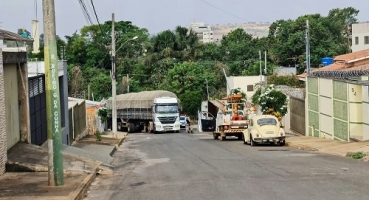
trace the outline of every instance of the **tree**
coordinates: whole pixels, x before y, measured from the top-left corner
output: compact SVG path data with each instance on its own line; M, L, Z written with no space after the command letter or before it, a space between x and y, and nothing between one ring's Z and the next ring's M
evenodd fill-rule
M212 72L208 70L202 65L198 63L194 62L185 62L181 64L177 64L171 69L170 69L164 83L162 84L160 88L168 90L174 92L181 100L188 99L188 101L182 101L183 111L192 115L196 115L198 107L201 103L202 100L206 99L206 79L212 85L214 82L215 76Z

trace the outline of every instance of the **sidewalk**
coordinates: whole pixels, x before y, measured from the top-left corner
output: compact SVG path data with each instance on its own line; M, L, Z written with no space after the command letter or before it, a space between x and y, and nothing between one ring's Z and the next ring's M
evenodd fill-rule
M63 146L64 185L57 187L48 187L48 160L47 145L44 147L23 143L19 143L13 147L8 152L8 156L7 171L4 175L0 177L0 199L24 199L31 200L35 199L44 200L79 200L84 198L87 190L95 178L96 174L109 172L109 168L103 167L101 165L110 165L114 151L120 146L127 134L120 131L114 139L111 133L102 136L101 141L96 141L96 136L88 136L74 143L73 146Z
M304 136L293 136L286 139L286 145L295 148L310 151L314 151L327 154L342 156L346 156L350 154L358 152L369 153L369 141L359 142L343 142L335 140L320 138Z

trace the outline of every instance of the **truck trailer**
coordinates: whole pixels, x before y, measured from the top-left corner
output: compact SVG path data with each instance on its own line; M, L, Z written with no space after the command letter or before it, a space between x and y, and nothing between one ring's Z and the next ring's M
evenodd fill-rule
M142 130L153 133L164 132L180 132L180 121L179 117L180 109L180 101L174 93L163 90L157 90L155 91L147 91L117 95L116 99L117 119L112 119L112 114L111 110L112 106L112 98L109 98L107 102L109 127L112 127L112 120L117 120L117 131L126 131L130 133L137 132L142 132Z

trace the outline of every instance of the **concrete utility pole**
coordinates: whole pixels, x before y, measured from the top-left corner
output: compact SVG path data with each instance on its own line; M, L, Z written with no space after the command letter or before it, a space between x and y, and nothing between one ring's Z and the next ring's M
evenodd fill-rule
M127 74L127 92L128 94L130 90L129 79L129 74Z
M262 60L261 56L261 52L259 49L259 57L260 71L260 86L262 90L262 84L263 86L262 81L262 63L261 58Z
M209 102L209 95L208 84L208 80L206 78L206 82L207 94L207 99Z
M265 70L264 68L265 74L265 88L267 88L267 51L265 51Z
M111 53L112 59L112 70L111 74L112 82L112 133L113 137L116 137L117 131L117 119L116 100L116 61L115 42L115 24L114 13L112 13L112 31L111 35L112 39L112 49Z
M49 186L60 186L64 185L63 162L62 151L61 122L60 101L58 67L57 44L56 39L55 16L55 11L54 0L43 0L44 45L45 74L46 84L46 100L48 140L48 182Z
M309 36L310 38L309 33L309 20L306 20L306 58L307 74L309 77L310 73L310 40Z

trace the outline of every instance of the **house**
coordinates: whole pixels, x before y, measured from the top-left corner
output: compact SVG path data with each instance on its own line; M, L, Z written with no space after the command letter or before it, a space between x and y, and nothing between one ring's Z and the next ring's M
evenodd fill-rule
M369 22L364 22L362 23L352 24L352 52L355 52L367 49L369 48Z
M28 71L29 93L29 107L31 119L30 127L31 129L31 143L37 145L41 145L47 140L46 115L46 102L45 79L45 65L44 61L32 61L27 63ZM61 118L62 140L62 144L70 145L69 141L70 135L69 131L68 108L68 93L67 62L63 60L58 60L59 78L60 105L61 113Z
M334 139L344 141L356 140L358 141L369 140L369 93L368 89L369 83L369 49L336 56L333 64L311 71L310 77L303 74L298 76L306 78L306 98L305 102L306 118L306 135L316 137Z
M7 150L11 148L19 142L23 142L30 143L30 122L28 96L27 66L27 56L25 43L33 40L24 38L17 34L0 29L0 176L5 172L5 165L7 161ZM15 48L10 46L15 45Z

